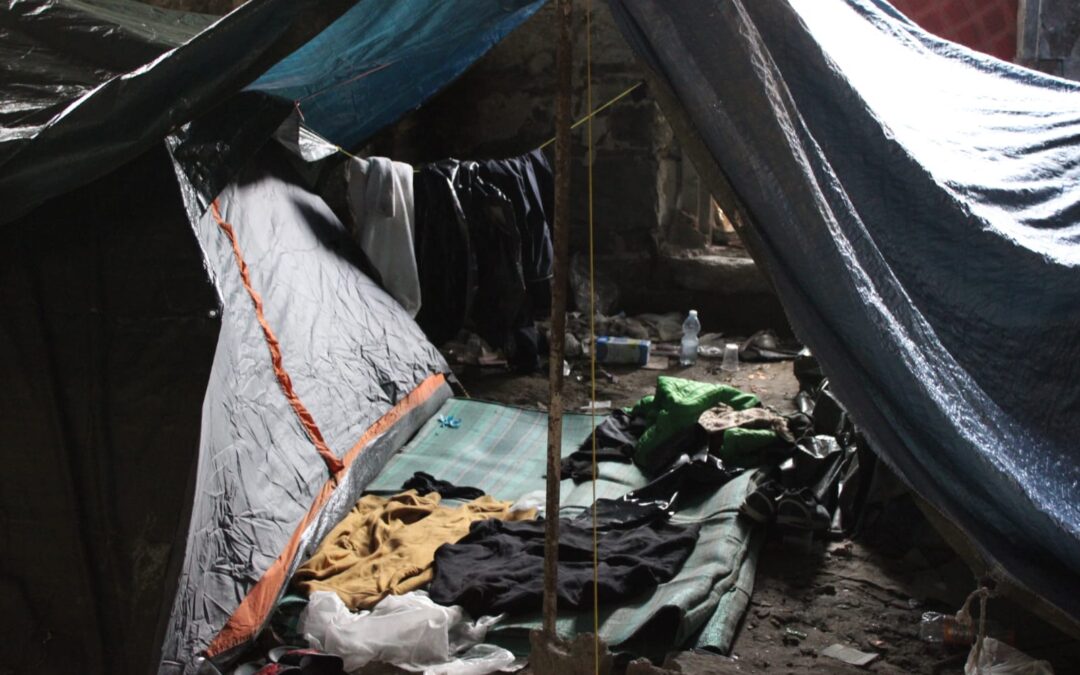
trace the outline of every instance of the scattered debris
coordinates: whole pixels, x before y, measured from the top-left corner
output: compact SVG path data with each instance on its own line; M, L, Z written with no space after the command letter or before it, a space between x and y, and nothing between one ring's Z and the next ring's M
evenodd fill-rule
M845 663L859 667L863 667L868 665L877 659L880 655L876 653L863 652L853 648L834 643L822 651L821 655L836 659Z
M644 366L645 369L652 370L667 370L670 366L670 358L667 356L659 356L654 353L650 357L648 361Z
M603 675L611 672L613 665L613 658L603 640L597 641L592 633L578 634L573 640L567 641L557 638L553 640L539 630L534 630L530 632L530 649L529 664L532 672L538 675L592 675L596 673ZM596 641L599 642L600 651L599 660L596 656Z
M611 400L605 400L603 401L593 401L582 406L580 409L586 412L604 410L610 410L612 406Z
M453 415L440 415L438 418L439 425L444 428L457 429L461 427L461 419Z

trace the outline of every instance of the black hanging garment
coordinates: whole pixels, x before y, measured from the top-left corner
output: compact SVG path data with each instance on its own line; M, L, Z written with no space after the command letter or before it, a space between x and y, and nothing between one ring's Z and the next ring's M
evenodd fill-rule
M457 193L456 183L460 165L457 160L444 160L421 168L414 177L414 243L421 289L422 305L415 319L431 342L439 346L457 337L470 313L476 290L477 266L471 245L469 227Z
M433 343L440 344L455 338L462 328L470 328L494 347L505 350L518 370L531 371L539 367L540 340L534 325L534 316L549 309L553 254L549 226L553 195L553 176L544 155L538 150L516 158L467 163L450 159L422 167L414 180L416 254L423 302L416 319Z
M529 298L531 314L546 313L550 310L551 282L553 275L553 248L550 231L553 220L553 206L554 188L552 171L542 151L537 149L515 158L479 162L479 176L499 189L511 201L521 237L524 278Z

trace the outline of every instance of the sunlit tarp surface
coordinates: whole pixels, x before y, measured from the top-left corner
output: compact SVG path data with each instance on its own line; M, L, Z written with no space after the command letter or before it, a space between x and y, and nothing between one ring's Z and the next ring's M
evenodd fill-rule
M924 497L958 523L1002 570L1071 615L1080 615L1080 270L1080 87L969 51L931 36L878 0L715 0L691 4L657 0L610 0L622 29L641 56L668 83L707 149L755 220L750 242L773 278L796 330L821 360L842 400L891 465Z

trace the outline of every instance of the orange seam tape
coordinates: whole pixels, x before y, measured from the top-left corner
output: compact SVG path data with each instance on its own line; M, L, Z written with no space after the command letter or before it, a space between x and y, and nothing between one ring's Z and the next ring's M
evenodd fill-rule
M301 536L328 500L338 483L340 475L336 475L324 483L310 508L295 530L285 548L238 606L206 651L208 658L220 654L250 639L260 629L272 610L274 601L285 582L285 578L289 565L298 553ZM429 376L370 427L365 432L345 457L345 469L349 466L370 442L395 424L405 415L431 397L446 382L442 373Z
M248 267L241 252L234 229L221 215L218 201L216 198L211 205L213 216L230 241L239 269L243 284L254 304L257 319L261 327L270 353L274 371L283 391L311 441L322 458L331 474L338 474L343 468L343 464L328 447L312 415L300 400L293 387L290 377L284 368L280 345L264 315L262 298L252 286Z

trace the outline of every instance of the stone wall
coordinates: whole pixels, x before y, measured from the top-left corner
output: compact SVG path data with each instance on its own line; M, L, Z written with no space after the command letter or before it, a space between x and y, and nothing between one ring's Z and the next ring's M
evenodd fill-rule
M535 148L553 137L555 21L554 5L550 3L498 45L452 85L373 142L371 149L414 164L446 157L475 158L512 156ZM642 87L594 118L594 207L596 243L601 253L648 250L659 216L659 179L663 137L660 112ZM593 29L593 108L640 82L641 75L633 56L615 27L606 6L597 1ZM580 251L586 244L586 128L584 124L574 131L572 194L574 222L572 248ZM573 110L575 120L586 115L584 13L577 10Z
M766 326L784 329L787 321L767 282L742 250L716 250L707 246L724 235L710 224L699 225L698 213L709 214L708 198L699 209L696 172L682 154L660 110L644 85L594 117L594 238L599 269L616 283L620 291L619 308L628 311L683 311L696 305L709 327L746 331ZM363 150L418 164L446 157L475 158L511 156L533 149L553 137L555 20L553 4L549 4L494 48L455 83L376 138ZM603 2L594 2L592 37L593 110L643 80L641 69ZM571 250L576 254L588 251L586 125L581 125L573 132L573 152ZM586 114L586 55L584 2L576 2L575 19L573 114L579 120Z

